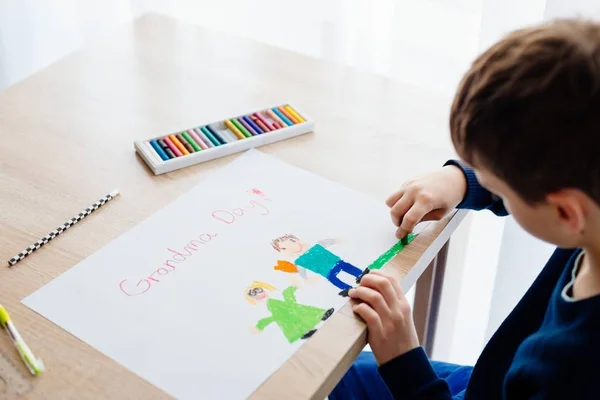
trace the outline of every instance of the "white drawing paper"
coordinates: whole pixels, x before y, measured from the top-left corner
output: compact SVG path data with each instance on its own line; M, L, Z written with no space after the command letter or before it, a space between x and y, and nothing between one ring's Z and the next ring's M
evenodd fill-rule
M381 202L252 149L136 226L23 300L24 304L161 389L179 399L235 399L247 397L288 359L347 299L339 295L341 286L355 284L355 266L361 270L396 243L387 207ZM294 256L293 249L301 249L302 255Z

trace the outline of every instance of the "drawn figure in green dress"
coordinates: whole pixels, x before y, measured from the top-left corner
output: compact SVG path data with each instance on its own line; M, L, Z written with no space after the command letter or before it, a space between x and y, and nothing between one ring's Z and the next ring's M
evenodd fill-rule
M306 339L312 336L316 332L316 328L319 323L328 319L334 312L333 307L327 310L317 307L305 305L297 303L295 295L296 286L290 286L282 291L283 300L271 298L270 293L278 290L275 287L266 283L258 281L254 281L246 290L245 296L247 301L251 304L256 305L262 303L266 303L266 308L271 314L270 316L263 318L251 329L255 332L261 332L268 326L273 323L277 324L288 341L292 343L300 339Z

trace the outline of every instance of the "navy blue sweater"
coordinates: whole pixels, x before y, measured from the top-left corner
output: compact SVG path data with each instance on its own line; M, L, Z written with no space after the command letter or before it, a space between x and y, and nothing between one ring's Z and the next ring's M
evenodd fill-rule
M600 295L571 303L562 297L561 292L571 279L575 260L580 250L557 249L527 292L488 342L475 365L466 391L454 398L495 400L493 399L600 399ZM423 349L419 347L392 360L379 368L379 372L395 399L453 399L445 381L439 378L433 370ZM502 202L479 184L472 170L461 166L467 178L467 195L459 207L478 210L488 209L499 215L507 215Z

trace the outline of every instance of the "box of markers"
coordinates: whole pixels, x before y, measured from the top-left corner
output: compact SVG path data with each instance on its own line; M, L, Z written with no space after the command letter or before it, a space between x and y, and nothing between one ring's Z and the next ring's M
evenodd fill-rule
M134 141L134 146L138 154L143 158L154 174L158 175L249 149L314 131L314 123L308 116L289 104L276 106L215 122L209 123L144 140Z

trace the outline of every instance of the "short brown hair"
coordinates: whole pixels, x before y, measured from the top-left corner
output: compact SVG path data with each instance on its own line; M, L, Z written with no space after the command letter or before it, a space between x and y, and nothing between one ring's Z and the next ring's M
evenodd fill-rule
M280 245L282 241L287 240L296 241L297 243L300 239L291 234L286 234L284 235L279 237L273 240L271 244L273 248L277 251L281 251Z
M452 140L459 155L468 163L480 164L503 180L525 200L532 203L544 200L547 194L566 188L578 188L600 204L600 24L575 20L561 20L512 32L476 59L460 84L451 109L450 126Z

